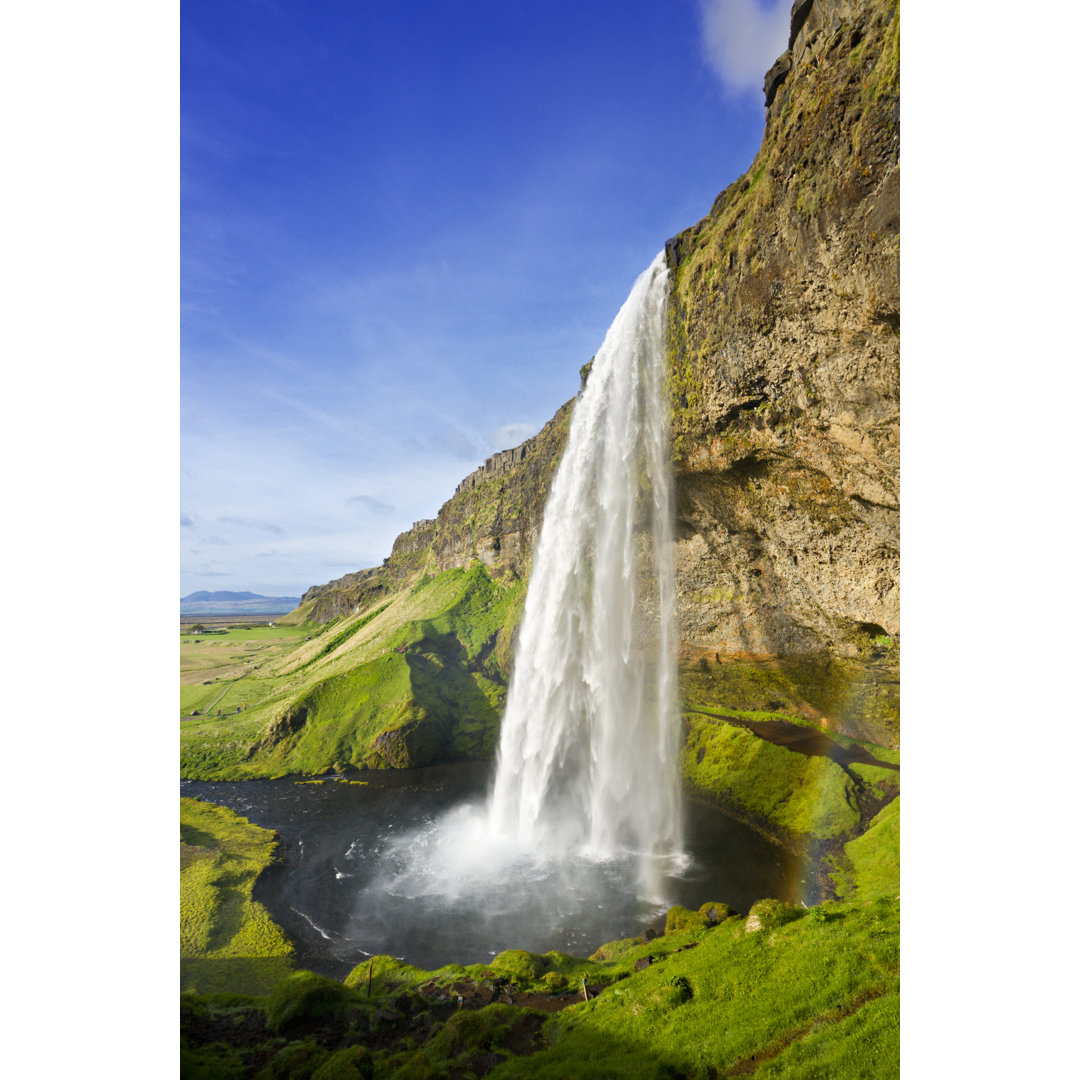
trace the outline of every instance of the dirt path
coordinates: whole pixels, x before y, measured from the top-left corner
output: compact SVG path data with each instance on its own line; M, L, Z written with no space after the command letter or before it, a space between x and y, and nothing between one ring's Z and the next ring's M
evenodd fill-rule
M233 686L244 678L251 674L251 672L246 672L235 679L225 683L221 691L204 709L200 710L200 716L209 716L211 712ZM181 721L192 719L196 717L190 716L180 716Z

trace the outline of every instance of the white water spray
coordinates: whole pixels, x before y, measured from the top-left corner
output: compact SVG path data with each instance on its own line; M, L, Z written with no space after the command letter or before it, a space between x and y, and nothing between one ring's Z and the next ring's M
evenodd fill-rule
M672 490L666 402L662 391L665 356L663 322L668 273L662 252L639 278L607 334L573 412L568 442L547 501L516 652L489 813L495 840L543 858L577 854L600 859L637 854L643 884L648 888L671 857L681 855L682 821L678 779L678 728L675 700L674 576L672 550Z

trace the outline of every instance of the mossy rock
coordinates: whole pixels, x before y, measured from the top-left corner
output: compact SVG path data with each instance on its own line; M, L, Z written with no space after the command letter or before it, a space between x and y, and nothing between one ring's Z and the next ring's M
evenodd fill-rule
M704 904L698 909L698 913L705 919L707 924L714 925L729 919L738 917L739 913L725 903L711 901Z
M444 1075L432 1062L423 1050L418 1050L413 1053L391 1074L392 1080L435 1080Z
M281 1033L300 1021L326 1018L340 1013L348 1000L348 991L342 984L306 971L298 971L281 981L271 994L266 1007L267 1026L272 1032Z
M327 1060L329 1052L312 1041L308 1040L303 1042L292 1042L281 1049L268 1064L257 1073L255 1080L308 1080L317 1069Z
M461 1010L449 1018L444 1027L433 1042L432 1049L437 1052L441 1051L448 1057L455 1058L462 1054L486 1050L491 1046L492 1032L483 1013L470 1010Z
M490 966L497 974L502 975L519 984L531 983L537 979L544 965L543 958L523 950L506 950L495 957Z
M568 980L561 972L551 971L546 973L541 977L540 982L542 986L550 991L554 991L562 989L568 985Z
M605 943L598 948L588 959L598 962L604 962L616 960L642 943L639 937L619 939Z
M436 722L429 722L427 715L420 715L416 719L397 728L379 733L372 742L371 751L394 769L415 768L430 764L438 757L446 742L444 726Z
M662 991L662 997L666 1003L672 1006L678 1006L689 1002L693 996L693 989L687 977L681 974L676 974L670 981L669 985Z
M757 902L751 908L746 921L745 929L748 934L760 930L771 931L799 918L804 914L803 910L778 899L768 898Z
M361 1046L350 1046L337 1051L312 1074L311 1080L372 1080L374 1073L374 1061L370 1051Z
M680 905L676 905L668 910L665 923L665 934L693 930L705 929L708 924L705 916L701 913L692 911Z

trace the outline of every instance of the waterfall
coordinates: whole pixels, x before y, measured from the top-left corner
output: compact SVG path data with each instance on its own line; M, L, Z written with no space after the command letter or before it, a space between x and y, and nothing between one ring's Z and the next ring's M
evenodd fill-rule
M672 537L673 507L667 412L663 383L665 361L664 316L668 273L662 252L639 278L607 333L573 412L568 442L547 501L518 639L489 812L493 839L547 858L570 852L601 859L633 853L643 877L655 880L658 862L681 853L682 820L679 790Z
M598 942L638 932L643 921L661 917L691 860L683 850L675 657L672 487L664 377L664 313L668 273L662 253L638 279L606 336L573 411L568 442L548 496L517 644L493 787L485 801L464 803L386 844L380 875L356 898L357 931L374 949L382 938L372 916L391 899L399 921L408 913L411 938L438 935L441 924L467 925L492 954L502 947L593 949Z

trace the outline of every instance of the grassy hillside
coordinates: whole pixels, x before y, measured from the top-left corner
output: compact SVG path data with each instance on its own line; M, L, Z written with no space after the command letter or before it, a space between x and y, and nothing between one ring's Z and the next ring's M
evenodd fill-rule
M200 709L202 715L184 720L181 729L181 776L192 778L246 778L358 768L411 767L442 760L491 754L509 672L511 635L520 616L526 586L519 578L497 583L479 562L469 568L416 576L391 595L381 595L368 607L324 627L308 624L244 631L182 645L182 709Z

